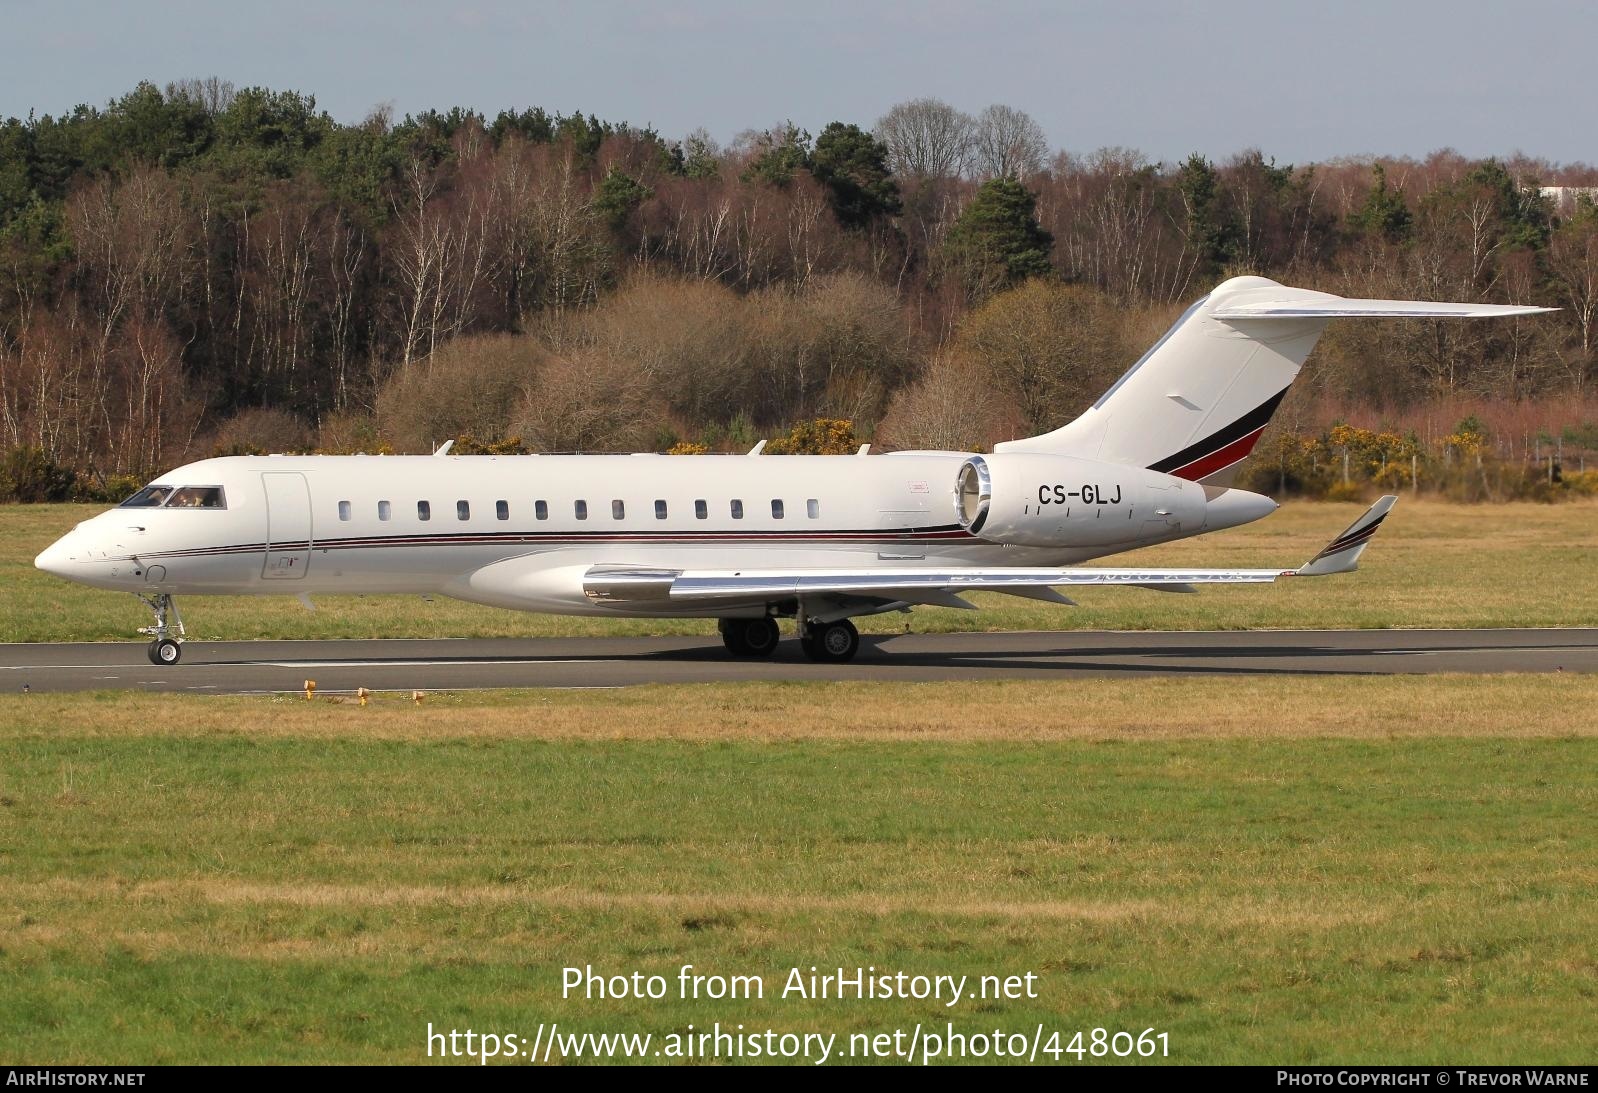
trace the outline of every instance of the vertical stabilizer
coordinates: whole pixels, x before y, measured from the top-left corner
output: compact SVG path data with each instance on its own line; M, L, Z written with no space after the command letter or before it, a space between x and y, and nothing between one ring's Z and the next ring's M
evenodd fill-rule
M1237 277L1226 281L1197 303L1082 416L1054 432L997 445L994 450L1056 453L1140 466L1211 485L1228 486L1251 451L1328 323L1338 317L1462 318L1525 315L1553 309L1521 306L1348 299L1321 292L1287 287L1262 277Z

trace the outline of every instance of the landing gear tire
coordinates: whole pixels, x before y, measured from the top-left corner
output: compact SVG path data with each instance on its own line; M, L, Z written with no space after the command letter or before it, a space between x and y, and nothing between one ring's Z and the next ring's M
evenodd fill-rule
M149 645L147 652L151 662L159 666L168 666L178 663L182 654L182 646L176 641L169 638L152 641Z
M719 626L725 647L735 656L752 657L767 657L776 651L780 638L780 632L776 621L770 618L754 619L719 619Z
M169 666L179 663L182 655L182 641L184 637L184 626L173 597L169 594L145 595L136 593L137 597L151 609L154 615L154 625L140 628L138 632L153 639L147 647L148 658L154 665Z
M809 659L822 663L844 663L853 659L859 647L859 635L857 629L848 618L824 624L808 624L804 627L800 640L802 649Z

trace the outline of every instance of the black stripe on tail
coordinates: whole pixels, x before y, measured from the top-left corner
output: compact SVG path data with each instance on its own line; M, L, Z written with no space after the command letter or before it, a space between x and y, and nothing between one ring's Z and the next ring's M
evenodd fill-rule
M1174 454L1151 464L1149 469L1164 473L1171 473L1195 463L1262 428L1268 423L1289 389L1284 389L1245 415L1232 423Z

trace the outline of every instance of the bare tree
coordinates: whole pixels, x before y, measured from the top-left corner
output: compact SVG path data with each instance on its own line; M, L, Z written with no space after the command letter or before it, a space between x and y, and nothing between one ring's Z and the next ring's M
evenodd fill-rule
M360 281L366 256L366 232L340 211L334 215L327 231L325 258L327 269L327 282L330 286L329 317L329 351L334 384L333 405L338 412L346 409L350 402L350 375L356 336L356 318L361 302Z
M453 191L445 187L444 172L415 155L402 167L403 197L396 202L393 261L401 290L401 371L407 370L416 360L434 352L442 342L473 327L482 285L495 279L494 256L490 243L496 217L490 212L494 196L493 171L482 167L489 153L472 128L456 139L460 162Z
M929 179L955 177L964 171L970 153L974 122L968 115L937 99L922 98L895 105L877 122L874 132L889 148L889 164L893 173L907 179Z
M526 336L497 334L457 337L407 370L395 372L378 392L375 401L383 436L401 451L428 451L442 441L466 434L487 442L505 439L518 406L527 399L548 356L535 340Z
M1124 343L1121 314L1103 295L1086 286L1058 284L1037 279L993 297L965 318L954 344L967 358L979 361L996 387L1014 393L1023 423L1033 434L1057 427L1080 413L1136 355Z
M1594 356L1595 323L1598 319L1598 215L1590 214L1570 220L1552 235L1547 253L1548 266L1579 330L1580 354L1565 364L1578 397L1584 390L1585 380Z
M1041 170L1048 148L1046 138L1040 126L1025 112L997 103L984 109L975 120L972 132L972 155L969 168L979 177L1004 177L1021 178Z
M654 416L651 383L628 362L614 359L591 349L553 360L540 374L537 389L523 402L513 428L532 449L543 451L634 451L645 443ZM606 391L603 399L593 398L595 388Z
M236 97L235 85L229 81L213 75L208 77L183 79L168 84L165 92L167 100L186 99L199 105L210 115L214 117L227 111Z
M315 297L319 295L320 251L328 235L327 212L310 192L292 182L274 184L264 193L262 209L244 255L247 291L253 322L252 345L259 348L259 367L268 390L287 397L291 405L298 401L311 364Z
M981 450L1001 434L1000 395L990 388L987 370L973 361L950 351L937 355L919 381L901 390L892 401L875 435L881 443L898 449Z
M82 424L102 444L110 446L118 470L137 470L149 465L132 461L150 457L155 449L142 442L134 447L119 444L118 428L130 420L158 429L167 419L167 386L182 383L178 365L182 348L164 328L166 312L184 295L192 270L192 237L179 183L166 173L149 168L136 170L120 181L105 177L72 195L66 205L67 221L78 249L83 295L97 327L90 355ZM126 392L134 401L120 407L117 392Z
M416 359L426 356L430 343L429 332L434 330L445 306L442 299L447 267L454 262L456 242L438 208L439 174L422 157L413 155L402 167L403 199L396 202L396 242L390 253L401 290L401 353L398 365L401 372L406 372Z

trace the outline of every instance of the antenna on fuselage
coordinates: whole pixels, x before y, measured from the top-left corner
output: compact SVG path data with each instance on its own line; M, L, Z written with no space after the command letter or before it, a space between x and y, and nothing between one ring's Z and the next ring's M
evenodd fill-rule
M443 457L449 454L455 442L453 438L442 443L432 454L436 457Z
M761 454L768 441L762 438L747 454L749 456L757 456Z

